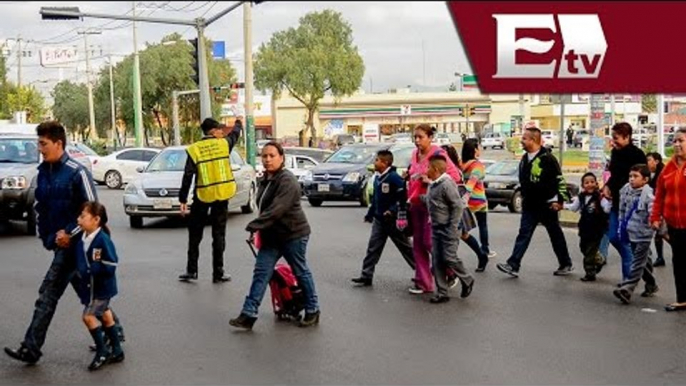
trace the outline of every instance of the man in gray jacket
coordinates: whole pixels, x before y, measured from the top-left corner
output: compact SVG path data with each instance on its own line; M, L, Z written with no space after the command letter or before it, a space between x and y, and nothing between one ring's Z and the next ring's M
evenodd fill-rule
M633 292L641 278L646 282L645 291L640 295L644 297L652 297L658 290L650 257L650 247L655 231L651 228L649 219L652 212L654 197L652 189L648 184L650 177L650 170L644 163L631 167L629 182L620 190L619 217L619 236L620 242L629 244L633 254L629 275L613 293L623 304L629 304Z
M457 185L447 173L447 161L442 155L430 156L430 165L426 175L431 181L425 200L429 210L432 229L432 244L433 270L436 286L436 295L430 299L431 303L443 303L450 300L447 291L449 287L447 277L448 270L452 271L459 279L462 285L461 297L466 298L471 294L474 283L474 278L466 269L457 254L459 239L458 225L462 216L465 204L459 194Z

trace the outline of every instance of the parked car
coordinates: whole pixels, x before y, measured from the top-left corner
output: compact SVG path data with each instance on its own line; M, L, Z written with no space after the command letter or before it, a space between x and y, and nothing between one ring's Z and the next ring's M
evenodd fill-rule
M366 186L371 176L368 166L372 163L377 152L382 149L388 149L391 145L387 143L375 143L373 144L359 144L344 146L335 153L324 162L319 164L304 177L304 192L310 204L315 207L321 206L324 201L359 201L362 207L367 207L369 203Z
M389 142L397 144L409 143L413 143L413 139L411 133L407 132L401 132L403 133L398 133L391 135Z
M159 149L149 148L128 148L113 153L107 156L98 158L94 160L93 171L93 177L96 182L103 183L110 189L118 189L122 186L128 183L137 177L137 168L144 167L161 151Z
M573 138L573 147L582 148L584 143L588 143L590 139L590 134L589 130L583 129L575 131Z
M33 134L16 134L2 133L0 137L0 222L17 221L26 222L26 233L30 235L36 235L36 218L34 210L36 179L38 172L37 167L43 159L37 148L37 136ZM64 150L77 161L82 163L86 169L90 171L90 162L84 153L69 143Z
M481 146L484 149L490 148L494 149L496 148L503 149L505 148L506 138L504 134L500 133L486 133L482 138Z
M558 146L559 146L559 137L557 131L553 130L541 130L543 146L550 148L554 148Z
M256 147L258 152L261 153L263 146L272 141L271 139L261 139L256 141Z
M522 203L521 186L519 182L519 160L503 160L490 165L486 170L486 174L484 181L489 207L491 210L495 208L499 205L507 206L510 212L517 213L521 213L522 209ZM579 194L579 186L573 183L567 182L567 191L569 199Z
M302 190L304 178L310 170L311 170L320 163L310 157L302 155L294 155L286 154L284 160L285 168L292 172L298 179ZM264 168L260 157L258 157L255 164L256 178L259 181L264 175Z
M450 136L446 133L437 133L434 137L433 143L443 146L441 145L451 145L452 143Z
M354 136L350 134L338 134L340 135L335 135L333 139L333 143L336 149L338 149L346 145L352 144L356 144L356 140Z
M70 144L75 148L82 152L90 161L91 170L92 170L92 166L95 161L96 160L100 158L101 158L101 156L91 148L83 143L79 142L71 142Z
M123 199L124 212L129 216L130 227L135 228L142 228L145 217L181 217L180 206L178 199L187 158L186 146L176 146L164 149L145 167L139 167L138 177L128 184L124 192ZM231 166L237 186L236 195L229 202L229 210L241 209L243 213L248 214L256 211L256 184L254 168L245 162L235 150L231 154ZM187 204L192 204L193 186L191 187Z
M309 157L313 159L319 163L323 162L330 156L335 152L327 149L323 149L304 147L284 147L284 151L286 155L303 155Z

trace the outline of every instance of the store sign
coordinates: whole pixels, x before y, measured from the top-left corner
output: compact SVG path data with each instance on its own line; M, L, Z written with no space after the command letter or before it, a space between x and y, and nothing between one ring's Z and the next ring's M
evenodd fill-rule
M63 64L77 60L77 49L74 47L43 47L40 51L40 64L43 66L51 66L56 65Z

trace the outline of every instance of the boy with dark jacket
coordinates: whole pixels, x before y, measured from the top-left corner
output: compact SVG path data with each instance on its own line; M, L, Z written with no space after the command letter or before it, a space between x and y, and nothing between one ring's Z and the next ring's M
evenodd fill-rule
M387 240L389 236L413 271L415 267L412 246L404 232L406 214L405 205L407 200L406 193L406 184L393 165L393 153L387 150L380 150L377 155L374 165L377 176L374 182L374 191L371 205L365 217L365 222L372 223L372 229L360 277L351 280L354 284L371 287L375 268L379 261Z
M562 276L570 274L573 270L572 262L568 250L565 238L559 223L558 213L567 197L566 185L559 164L553 155L541 145L542 140L540 128L530 127L524 131L521 142L526 153L522 158L519 167L519 178L523 203L523 209L520 224L520 228L511 257L504 263L496 264L499 270L513 277L518 277L521 261L530 243L537 225L541 223L545 226L551 240L559 265L553 275Z

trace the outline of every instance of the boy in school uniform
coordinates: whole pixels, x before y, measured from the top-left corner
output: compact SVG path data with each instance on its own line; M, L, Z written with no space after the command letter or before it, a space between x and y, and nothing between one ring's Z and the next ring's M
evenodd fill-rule
M409 266L414 270L415 266L412 245L404 231L407 226L406 213L406 205L407 197L405 181L397 172L393 164L393 154L387 150L382 150L377 153L374 165L377 176L374 182L373 198L369 209L364 219L365 222L372 223L372 229L360 277L350 279L354 285L363 286L371 286L376 265L379 261L388 238L390 237Z
M459 280L462 286L461 297L466 298L471 294L474 283L474 278L466 269L457 252L460 236L458 225L461 219L465 204L459 193L457 185L447 173L447 159L441 155L434 155L429 158L430 165L426 175L431 181L425 198L430 216L432 235L432 265L436 288L436 294L429 300L433 304L444 303L450 300L447 292L450 287L448 272L454 274Z

